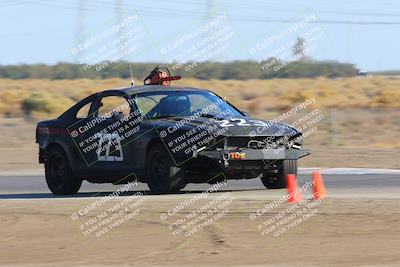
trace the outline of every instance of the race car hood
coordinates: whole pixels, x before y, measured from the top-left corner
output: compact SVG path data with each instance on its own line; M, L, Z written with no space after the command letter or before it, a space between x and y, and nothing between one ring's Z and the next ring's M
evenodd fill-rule
M221 136L287 136L285 135L297 136L302 134L298 130L286 124L269 121L254 119L246 117L227 119L217 119L201 117L194 118L184 117L175 117L173 118L167 118L155 120L153 122L155 126L161 130L165 130L169 132L187 132L194 128L203 126L206 127L211 127L218 128Z

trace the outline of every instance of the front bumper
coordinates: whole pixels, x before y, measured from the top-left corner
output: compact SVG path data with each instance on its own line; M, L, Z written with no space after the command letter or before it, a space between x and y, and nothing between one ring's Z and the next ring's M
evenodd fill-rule
M225 179L248 179L257 177L267 169L275 168L279 163L275 165L274 161L289 160L296 160L301 158L310 154L310 151L299 149L249 149L245 149L229 150L230 149L212 150L207 150L199 151L192 156L197 160L191 161L188 169L193 172L193 177L197 177L198 181L203 181L204 173L218 175L222 172L225 174Z
M310 154L309 150L297 149L241 149L239 150L222 150L202 151L198 153L197 157L201 158L205 158L217 160L228 161L234 161L241 160L239 161L254 160L296 160L300 158L304 157Z

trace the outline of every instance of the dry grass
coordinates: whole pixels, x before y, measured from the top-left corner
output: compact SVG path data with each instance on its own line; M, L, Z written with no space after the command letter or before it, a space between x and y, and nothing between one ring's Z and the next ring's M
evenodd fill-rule
M260 115L269 111L282 111L291 107L296 103L301 102L310 97L316 97L319 106L325 108L400 108L400 77L379 77L374 77L331 79L324 78L312 79L285 79L240 81L234 80L203 80L187 79L176 82L177 85L186 85L204 88L209 88L223 96L227 97L233 104L256 115ZM25 80L0 80L0 115L17 117L22 115L21 104L24 99L31 98L32 94L41 95L49 102L56 102L56 106L51 108L46 112L53 116L64 110L73 103L94 92L106 89L128 85L129 81L117 78L104 80L41 80L37 79Z

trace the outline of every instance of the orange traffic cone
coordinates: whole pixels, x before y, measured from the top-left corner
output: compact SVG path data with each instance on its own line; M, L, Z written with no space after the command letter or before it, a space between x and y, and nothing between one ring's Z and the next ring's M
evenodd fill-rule
M313 175L313 192L314 190L313 197L315 199L323 199L326 195L326 189L323 181L322 176L320 172L313 172L312 177Z
M302 201L303 199L297 183L296 178L294 174L288 174L287 177L287 190L289 195L288 198L288 203L296 203Z

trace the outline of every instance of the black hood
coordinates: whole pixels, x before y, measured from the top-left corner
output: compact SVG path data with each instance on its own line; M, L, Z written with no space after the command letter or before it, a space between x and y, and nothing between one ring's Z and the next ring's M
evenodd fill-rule
M172 118L166 118L153 120L154 125L161 130L166 130L169 132L188 132L194 128L203 126L206 127L213 127L220 130L220 136L284 136L289 135L293 136L301 134L298 130L286 124L263 120L254 119L247 117L228 119L217 119L201 117L194 118L186 117L176 117Z

